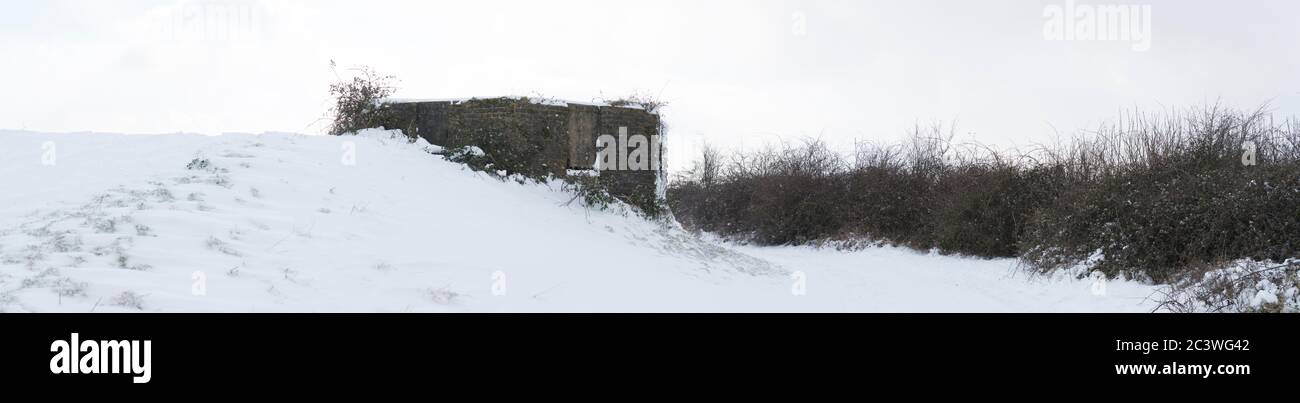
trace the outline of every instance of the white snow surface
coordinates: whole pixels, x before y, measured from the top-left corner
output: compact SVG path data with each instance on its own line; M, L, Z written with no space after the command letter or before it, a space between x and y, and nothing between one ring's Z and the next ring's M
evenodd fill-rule
M887 247L848 252L800 247L755 247L728 245L690 234L674 224L646 220L619 207L605 211L585 209L557 184L520 184L477 173L426 152L428 143L408 144L398 132L370 130L355 136L330 137L287 134L162 135L58 134L0 131L0 278L0 312L1063 312L1144 312L1152 310L1155 287L1119 280L1100 285L1063 276L1049 278L1025 275L1014 260L987 260L941 256Z

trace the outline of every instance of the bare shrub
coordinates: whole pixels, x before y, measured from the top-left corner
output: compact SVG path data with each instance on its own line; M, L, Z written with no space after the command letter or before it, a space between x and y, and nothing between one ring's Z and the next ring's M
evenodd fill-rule
M240 253L232 246L228 243L214 236L210 236L205 242L205 246L212 250L231 256L240 256Z
M441 287L439 288L433 288L428 291L431 298L435 303L442 305L451 305L459 301L462 296L461 294L446 287Z
M348 70L355 73L349 80L342 79L330 85L330 93L334 100L334 105L330 111L333 120L328 132L332 135L339 135L382 126L388 119L388 110L381 105L382 100L392 95L396 89L394 76L381 74L368 67L359 67Z
M1181 313L1198 312L1260 312L1267 313L1300 312L1300 262L1290 262L1278 264L1244 261L1227 265L1206 265L1204 270L1191 270L1164 290L1161 302L1155 309Z
M144 300L143 296L132 291L124 291L113 298L110 302L111 305L138 310L144 310Z
M1278 122L1262 111L1244 112L1211 106L1163 114L1126 114L1118 122L1060 144L1035 146L1027 151L998 149L978 144L954 144L952 134L939 127L916 127L902 144L858 143L851 160L835 154L816 141L730 154L728 163L717 165L718 153L708 148L693 169L675 177L669 187L669 205L684 227L766 245L821 243L838 239L854 245L889 243L983 257L1019 257L1033 269L1046 272L1082 265L1111 277L1123 276L1168 283L1196 267L1227 261L1282 261L1300 255L1300 127L1294 120ZM1243 164L1243 155L1254 146L1254 165Z

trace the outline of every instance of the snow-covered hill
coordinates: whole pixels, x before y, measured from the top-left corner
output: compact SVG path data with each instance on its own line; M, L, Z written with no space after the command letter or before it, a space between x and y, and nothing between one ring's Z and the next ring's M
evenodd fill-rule
M506 183L428 154L424 144L407 144L392 132L368 131L359 136L333 137L284 134L164 135L0 133L0 312L280 312L699 311L1149 311L1154 287L1116 281L1099 288L1088 281L1026 277L1011 260L981 260L936 256L891 247L848 252L802 248L735 247L700 239L669 223L647 221L622 210L592 211L582 207L557 185Z

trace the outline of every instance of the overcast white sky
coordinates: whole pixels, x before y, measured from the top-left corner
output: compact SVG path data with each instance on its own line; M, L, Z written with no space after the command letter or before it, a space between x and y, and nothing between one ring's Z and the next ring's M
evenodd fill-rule
M1076 3L1151 5L1150 50L1141 53L1124 41L1050 41L1044 37L1047 5L1067 6L1065 0L827 1L468 1L254 0L204 1L0 0L0 130L147 132L323 132L331 58L342 67L368 65L401 78L401 97L439 98L538 93L576 101L639 92L657 95L671 104L665 113L677 142L704 139L726 146L815 135L842 145L857 139L894 140L915 122L955 122L962 138L1007 145L1026 145L1109 121L1124 109L1156 110L1215 102L1249 108L1268 103L1282 116L1300 112L1299 1L1157 1Z

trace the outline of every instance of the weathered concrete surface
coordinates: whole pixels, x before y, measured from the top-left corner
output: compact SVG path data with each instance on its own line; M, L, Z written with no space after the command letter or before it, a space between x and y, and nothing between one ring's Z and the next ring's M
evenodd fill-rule
M448 147L477 146L489 154L497 166L514 172L536 177L551 175L562 178L567 176L569 170L594 170L598 152L596 139L602 135L618 136L620 128L625 127L629 135L660 136L660 116L638 108L548 101L540 102L523 98L487 98L479 99L435 101L391 101L386 103L391 119L385 127L402 129L406 134L423 138L432 144ZM600 172L601 182L613 195L640 207L657 201L657 185L662 176L658 170L662 165L662 152L655 152L659 160L652 169L643 171L607 170Z

